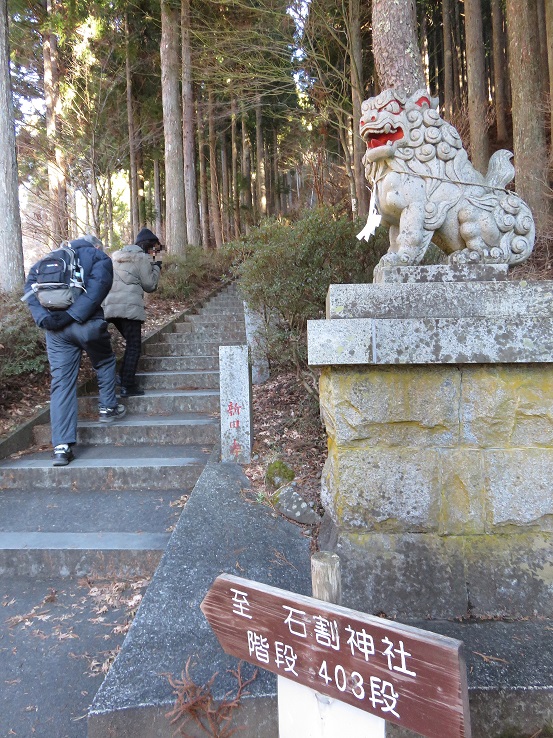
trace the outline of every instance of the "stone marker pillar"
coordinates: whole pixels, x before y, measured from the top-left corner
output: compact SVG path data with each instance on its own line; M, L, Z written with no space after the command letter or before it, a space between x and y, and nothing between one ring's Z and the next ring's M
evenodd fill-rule
M330 285L327 302L327 320L308 322L309 364L321 367L320 402L328 437L328 456L323 473L322 498L326 512L320 547L339 552L343 567L344 605L368 612L385 612L389 617L414 618L551 616L553 601L553 282L506 282L506 267L435 266L382 269L378 285Z
M253 433L251 391L251 375L247 346L219 346L220 383L221 450L221 460L247 464L251 461L251 453Z

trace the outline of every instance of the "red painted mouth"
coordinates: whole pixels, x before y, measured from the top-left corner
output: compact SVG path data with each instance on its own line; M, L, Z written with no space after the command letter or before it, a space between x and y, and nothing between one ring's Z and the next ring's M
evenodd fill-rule
M402 139L404 135L402 128L401 127L388 133L381 132L372 134L370 132L366 137L367 148L372 149L387 145L389 143Z

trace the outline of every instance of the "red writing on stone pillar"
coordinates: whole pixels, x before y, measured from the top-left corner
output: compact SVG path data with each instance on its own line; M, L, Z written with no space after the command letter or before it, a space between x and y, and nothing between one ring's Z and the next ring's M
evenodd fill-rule
M230 401L227 408L227 412L230 416L239 415L242 408L238 403L233 403L235 402Z
M232 444L230 448L230 452L236 457L237 457L241 454L242 450L242 446L238 443L236 439L235 439Z

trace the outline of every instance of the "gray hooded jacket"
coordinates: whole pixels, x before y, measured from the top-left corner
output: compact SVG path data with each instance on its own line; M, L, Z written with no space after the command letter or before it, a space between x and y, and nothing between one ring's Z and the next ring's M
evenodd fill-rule
M153 263L151 257L145 253L139 245L129 245L114 253L112 257L114 275L112 288L105 300L103 306L106 319L115 318L126 318L143 322L146 318L144 306L144 292L153 292L157 288L161 270L160 266Z

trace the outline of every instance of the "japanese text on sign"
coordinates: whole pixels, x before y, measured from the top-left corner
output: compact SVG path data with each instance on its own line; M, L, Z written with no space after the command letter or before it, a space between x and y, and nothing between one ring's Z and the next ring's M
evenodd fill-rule
M431 633L232 576L225 575L218 577L201 606L225 651L288 678L432 738L470 738L465 666L460 653L460 642Z

